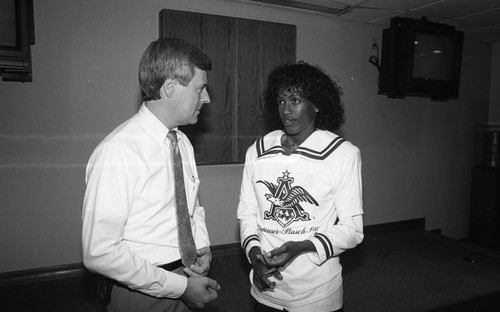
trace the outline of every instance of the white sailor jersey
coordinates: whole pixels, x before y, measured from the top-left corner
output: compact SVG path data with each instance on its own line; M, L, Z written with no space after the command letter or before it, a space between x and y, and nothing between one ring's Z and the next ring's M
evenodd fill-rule
M362 200L361 159L359 149L355 146L332 132L324 130L317 130L312 134L290 155L286 155L281 143L284 131L278 130L270 133L255 142L247 151L237 215L240 223L241 243L247 254L253 246L259 246L264 252L277 248L288 241L310 240L315 246L317 252L300 254L291 263L280 270L283 277L283 281L276 281L276 288L272 291L259 292L253 285L251 292L258 301L286 307L295 307L307 305L323 300L337 291L342 286L341 266L337 256L345 250L354 247L363 240L362 222L356 222L354 218L360 218L363 213Z

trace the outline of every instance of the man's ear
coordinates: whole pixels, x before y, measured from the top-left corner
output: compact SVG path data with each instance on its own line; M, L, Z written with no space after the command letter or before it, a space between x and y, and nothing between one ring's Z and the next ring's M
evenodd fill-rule
M176 86L178 82L176 80L168 79L164 82L164 83L162 87L162 94L163 92L165 96L171 98L173 95L175 91L175 86Z

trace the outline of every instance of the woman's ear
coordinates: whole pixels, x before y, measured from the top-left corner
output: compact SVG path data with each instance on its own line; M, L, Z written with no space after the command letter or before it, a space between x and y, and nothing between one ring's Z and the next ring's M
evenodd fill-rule
M164 83L161 89L161 91L166 97L171 98L173 95L175 91L175 87L177 83L177 80L167 79Z

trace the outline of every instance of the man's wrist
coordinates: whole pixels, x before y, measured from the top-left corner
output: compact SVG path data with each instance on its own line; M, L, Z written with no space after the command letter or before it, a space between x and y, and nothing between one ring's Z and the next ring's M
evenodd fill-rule
M172 298L173 299L178 298L183 295L187 288L188 281L188 277L173 272L165 271L164 272L167 276L166 282L163 286L163 290L160 297Z

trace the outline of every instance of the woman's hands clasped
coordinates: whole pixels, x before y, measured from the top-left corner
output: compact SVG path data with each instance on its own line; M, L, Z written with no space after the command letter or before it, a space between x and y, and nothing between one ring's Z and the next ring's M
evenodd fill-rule
M269 291L274 289L276 282L270 280L269 278L273 276L278 280L282 280L281 274L277 268L271 267L266 263L265 256L261 254L261 249L258 247L253 247L250 251L249 255L251 262L253 270L253 282L254 286L261 291Z
M306 240L304 241L290 241L275 249L268 252L262 253L259 247L253 247L250 251L250 258L253 269L253 281L255 286L261 291L273 290L276 285L276 281L272 281L268 278L273 277L280 282L283 278L280 272L280 268L284 268L296 258L300 254L306 252L312 252L316 251L314 244L310 241Z
M283 280L283 277L280 272L280 269L285 267L295 259L300 254L306 252L315 252L316 248L312 242L308 240L295 242L291 241L285 243L278 248L271 250L272 251L262 253L259 247L253 247L250 251L250 261L252 262L253 272L253 281L255 286L261 291L273 290L276 285L276 281L272 281L268 278L273 277L279 281Z

